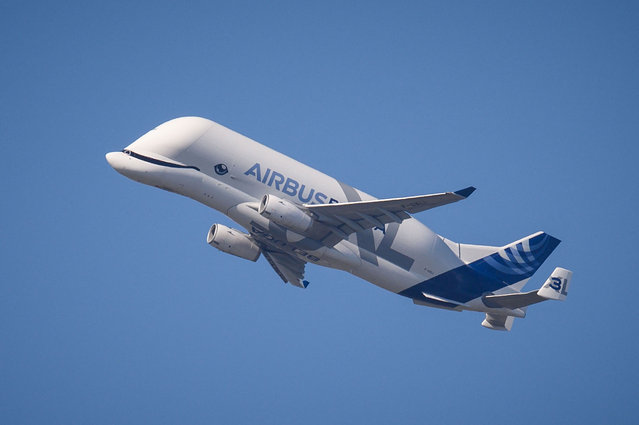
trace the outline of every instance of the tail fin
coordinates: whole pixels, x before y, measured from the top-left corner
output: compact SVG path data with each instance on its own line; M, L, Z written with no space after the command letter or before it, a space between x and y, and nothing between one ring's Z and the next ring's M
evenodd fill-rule
M568 293L568 289L572 275L572 271L563 268L557 267L546 281L542 287L537 291L537 295L545 299L550 299L564 301L566 298Z
M559 244L560 240L553 237L543 232L538 232L500 248L492 254L479 259L468 264L473 270L483 275L504 283L509 286L528 278L533 275L536 271Z
M448 307L462 306L470 301L481 297L487 293L494 293L508 287L504 292L518 292L561 241L543 232L539 232L502 247L472 246L445 241L452 249L459 250L458 256L465 264L426 280L403 291L399 294L423 301L427 297L430 304L432 300L437 300L437 305L445 302Z
M539 290L523 293L519 292L525 283L537 270L559 244L559 240L543 232L538 232L527 237L502 247L495 252L469 264L472 269L481 274L499 280L517 292L509 294L493 295L486 295L482 297L483 302L487 307L503 310L487 314L482 326L495 330L510 331L515 317L524 317L527 306L549 299L555 299L564 300L572 272L557 267Z

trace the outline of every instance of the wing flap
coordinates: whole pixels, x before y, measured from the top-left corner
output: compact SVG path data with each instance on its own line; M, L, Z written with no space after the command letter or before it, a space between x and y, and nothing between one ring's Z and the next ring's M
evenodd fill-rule
M306 288L308 286L308 282L304 280L305 268L306 263L288 254L280 252L263 250L263 254L269 263L284 282L289 283L302 288Z

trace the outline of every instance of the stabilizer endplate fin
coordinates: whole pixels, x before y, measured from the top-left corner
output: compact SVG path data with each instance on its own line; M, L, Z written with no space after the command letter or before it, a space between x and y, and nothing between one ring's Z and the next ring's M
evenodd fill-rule
M572 271L559 267L557 267L538 291L538 295L546 299L551 299L563 301L567 298L568 290L572 276Z

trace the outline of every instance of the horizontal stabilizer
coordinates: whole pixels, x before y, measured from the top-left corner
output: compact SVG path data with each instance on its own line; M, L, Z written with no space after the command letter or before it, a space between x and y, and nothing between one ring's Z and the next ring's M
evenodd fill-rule
M503 309L508 309L512 315L505 315L486 313L486 319L482 322L482 326L495 330L510 330L515 315L519 317L518 313L525 314L525 307L537 303L551 299L563 301L566 297L568 288L572 275L571 271L563 268L557 267L543 285L540 289L524 293L517 293L494 295L486 295L482 297L483 302L488 308Z
M524 293L517 293L497 295L487 295L482 298L485 305L491 308L505 308L513 310L541 302L547 299L538 295L538 290Z
M544 285L538 290L522 293L516 293L496 295L485 295L482 300L486 306L492 308L505 308L513 310L541 302L550 299L565 301L572 272L563 268L557 267L546 281Z

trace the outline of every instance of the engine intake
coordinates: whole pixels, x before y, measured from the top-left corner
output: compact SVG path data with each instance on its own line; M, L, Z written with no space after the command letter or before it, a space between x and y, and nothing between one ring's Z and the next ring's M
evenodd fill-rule
M255 262L259 258L261 251L259 247L255 242L251 236L235 229L230 228L221 224L213 224L210 229L207 235L207 243L212 246L226 253Z
M313 223L313 219L292 203L283 199L277 197L273 195L267 194L261 200L258 213L277 224L301 234L303 234L309 230Z

